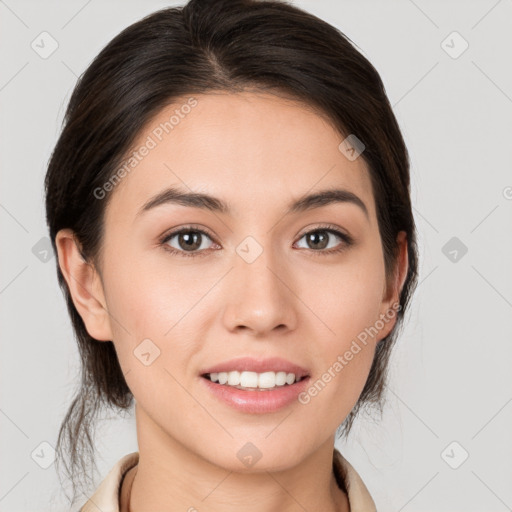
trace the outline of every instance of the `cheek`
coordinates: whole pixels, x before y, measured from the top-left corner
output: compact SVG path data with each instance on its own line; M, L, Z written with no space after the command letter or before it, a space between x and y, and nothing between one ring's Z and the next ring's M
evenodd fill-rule
M322 418L331 426L340 422L350 413L357 401L364 387L374 358L376 342L381 338L374 331L381 301L380 282L381 277L379 272L354 272L340 272L336 277L340 280L339 284L334 282L335 278L326 282L325 293L317 296L313 302L321 322L323 335L315 335L316 345L315 355L318 361L316 371L304 398L305 402L310 403L316 417Z
M178 372L184 372L196 348L190 343L190 336L184 330L187 323L187 313L191 308L191 301L185 297L183 284L177 276L164 276L153 267L126 260L118 265L109 282L111 315L111 323L114 336L114 344L128 386L139 403L150 408L155 400L155 392L160 397L159 402L162 406L167 405L165 415L172 413L171 401L181 401L189 407L194 404L188 402L175 378L181 383L182 379ZM172 417L164 416L165 421L171 421Z
M127 330L139 336L157 335L160 339L184 313L187 291L193 289L196 285L189 282L187 287L180 275L180 269L162 265L162 261L158 264L146 258L138 248L128 246L123 249L119 248L115 252L124 256L115 259L111 258L106 264L106 274L109 280L105 283L108 290L109 308L113 315L125 324Z
M127 376L128 384L133 391L142 388L156 389L161 385L162 373L166 369L173 374L179 369L183 372L190 360L201 347L196 343L197 333L201 328L201 321L206 314L205 307L212 307L211 303L201 299L206 296L214 281L205 277L204 273L190 272L192 267L173 265L161 257L156 261L150 261L127 250L126 257L120 258L105 271L108 278L105 285L109 292L107 297L115 346L123 370ZM144 367L144 358L154 359L154 363ZM139 383L142 370L145 381ZM163 373L167 377L174 382L168 374Z
M376 342L381 338L376 327L382 302L385 279L384 265L379 246L375 246L353 253L342 265L332 266L329 273L316 275L318 287L310 288L308 293L304 287L303 297L309 296L304 301L314 305L315 323L321 327L320 331L325 335L316 335L316 342L319 349L317 353L322 362L316 377L320 382L314 387L325 390L324 400L319 401L327 407L332 400L343 408L343 414L348 414L359 396L366 381L373 360Z
M327 267L318 271L313 279L305 279L302 284L302 294L312 306L313 311L316 315L329 329L325 331L331 339L336 339L338 346L344 344L365 329L373 325L379 317L385 282L384 264L377 247L376 248L355 251L340 264Z

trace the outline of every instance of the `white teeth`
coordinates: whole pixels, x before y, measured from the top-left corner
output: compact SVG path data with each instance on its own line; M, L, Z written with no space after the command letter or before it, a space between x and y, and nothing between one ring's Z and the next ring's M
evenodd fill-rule
M213 382L215 382L241 388L252 388L269 389L278 386L290 385L301 379L293 373L279 372L267 372L259 373L248 371L233 371L227 372L212 373L206 376Z
M241 373L239 385L243 387L249 387L253 388L258 387L259 380L258 375L256 372L251 372L245 371Z
M257 382L258 386L257 387L266 389L275 387L276 385L276 376L275 372L265 372L258 375L257 376ZM245 386L245 387L249 387L250 386ZM294 377L293 373L292 376Z
M286 372L278 372L277 374L276 372L275 382L276 386L281 386L285 385L287 380L287 376ZM294 374L289 374L292 375Z
M227 384L234 386L239 385L241 376L240 377L240 372L236 371L232 371L234 372L229 372L227 375Z

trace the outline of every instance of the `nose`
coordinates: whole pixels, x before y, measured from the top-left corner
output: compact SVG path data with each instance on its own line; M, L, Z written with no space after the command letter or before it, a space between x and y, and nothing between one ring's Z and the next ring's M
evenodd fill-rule
M226 329L232 332L239 330L245 330L256 336L263 337L275 330L286 331L295 329L297 322L297 306L300 302L293 292L293 277L291 271L285 267L285 262L278 263L269 249L264 249L258 257L252 262L237 255L234 259L234 267L227 277L228 281L225 285L226 299L223 318Z

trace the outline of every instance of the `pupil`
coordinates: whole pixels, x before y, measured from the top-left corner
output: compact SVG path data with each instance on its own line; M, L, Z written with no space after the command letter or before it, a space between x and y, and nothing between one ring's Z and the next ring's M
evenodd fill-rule
M315 247L313 246L313 248L319 248L321 249L326 247L327 243L327 238L328 238L324 232L319 231L314 233L310 234L309 239L308 241L312 242L313 244L319 244L319 246Z
M183 241L187 250L191 250L196 249L200 247L200 242L198 242L199 236L200 238L200 233L194 232L191 232L187 233L182 233L180 236L180 243Z

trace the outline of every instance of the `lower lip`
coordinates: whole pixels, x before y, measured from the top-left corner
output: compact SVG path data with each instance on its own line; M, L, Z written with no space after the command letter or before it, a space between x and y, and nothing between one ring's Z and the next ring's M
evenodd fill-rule
M225 403L242 412L255 414L275 412L289 405L298 400L298 395L308 386L309 376L291 385L287 385L264 391L249 391L241 390L231 386L218 384L205 377L199 377L211 392Z

